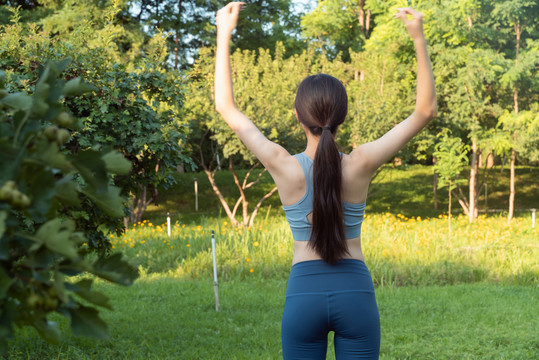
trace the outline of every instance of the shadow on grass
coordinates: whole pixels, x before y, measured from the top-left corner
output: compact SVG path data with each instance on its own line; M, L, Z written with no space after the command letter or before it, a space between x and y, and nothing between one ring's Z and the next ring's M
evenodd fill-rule
M385 169L369 188L371 194L367 200L367 211L376 213L383 212L400 213L407 216L435 217L448 211L448 196L446 188L437 189L437 209L434 208L433 185L433 167L414 165ZM202 216L215 217L224 212L204 173L178 173L176 177L179 182L172 189L160 192L158 205L150 205L145 215L148 220L163 219L167 212L186 221L194 221ZM516 192L515 207L517 211L516 216L530 215L518 209L539 208L539 185L536 180L539 176L539 167L525 167L516 168ZM492 169L488 184L486 200L484 190L479 194L478 205L480 210L503 209L508 208L509 188L509 170L498 166ZM224 170L216 172L216 182L232 208L239 195L230 171ZM248 189L247 193L251 210L260 198L273 188L274 182L266 172L261 178L260 183ZM278 195L274 195L264 201L261 214L271 207L271 211L280 211L281 207ZM194 178L198 183L198 211L195 210ZM462 210L456 199L453 199L453 214L460 214ZM239 170L237 175L241 178L245 175L246 170ZM257 170L251 175L251 179L255 178L261 170ZM463 186L463 192L467 195L468 189ZM463 178L468 175L464 173Z

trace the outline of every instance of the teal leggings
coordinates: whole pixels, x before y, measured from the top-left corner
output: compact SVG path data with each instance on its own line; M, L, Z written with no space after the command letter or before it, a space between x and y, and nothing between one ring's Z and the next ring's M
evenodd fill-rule
M333 266L321 260L300 262L293 266L289 277L281 329L283 354L285 360L299 359L312 360L326 358L328 332L333 331L336 360L359 359L378 359L380 344L380 321L371 276L364 262L352 259L342 259Z

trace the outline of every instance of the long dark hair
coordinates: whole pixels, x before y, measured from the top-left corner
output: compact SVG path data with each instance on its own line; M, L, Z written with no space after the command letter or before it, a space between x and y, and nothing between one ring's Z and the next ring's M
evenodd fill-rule
M349 252L344 234L343 215L341 196L342 173L341 168L341 155L334 139L338 126L342 124L347 114L348 100L346 91L342 83L334 77L324 74L319 74L308 77L301 82L296 95L295 106L299 121L305 125L314 136L319 134L320 138L313 164L313 198L312 231L309 244L326 262L333 263Z

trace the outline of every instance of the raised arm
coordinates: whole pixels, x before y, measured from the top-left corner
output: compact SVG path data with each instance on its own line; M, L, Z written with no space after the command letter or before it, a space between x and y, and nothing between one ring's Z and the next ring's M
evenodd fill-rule
M364 144L355 149L351 154L353 161L361 164L362 169L373 172L392 157L413 137L436 116L437 111L435 87L432 70L427 50L426 40L423 31L422 20L423 14L411 8L400 8L395 16L403 21L409 34L412 38L416 49L417 65L417 80L416 101L415 110L410 116L400 123L379 139L369 143ZM408 14L412 16L412 20L407 18Z
M231 2L218 11L216 20L217 22L217 43L215 77L215 105L217 111L245 145L256 156L272 175L277 171L275 166L279 164L279 158L290 155L285 149L267 139L259 130L248 117L243 114L237 107L234 100L232 79L230 63L230 54L229 45L231 38L231 34L236 26L239 13L244 5L242 2Z

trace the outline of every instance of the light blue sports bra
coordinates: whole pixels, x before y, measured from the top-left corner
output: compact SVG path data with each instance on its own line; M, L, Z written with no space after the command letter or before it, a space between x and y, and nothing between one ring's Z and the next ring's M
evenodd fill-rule
M295 154L302 168L306 178L306 194L296 203L289 206L283 206L286 218L291 228L294 240L304 241L308 241L310 238L312 227L307 218L312 211L313 195L312 191L313 187L312 180L313 175L312 170L313 160L308 157L305 153ZM358 204L343 201L344 231L346 240L357 237L361 234L361 227L364 217L366 202Z

